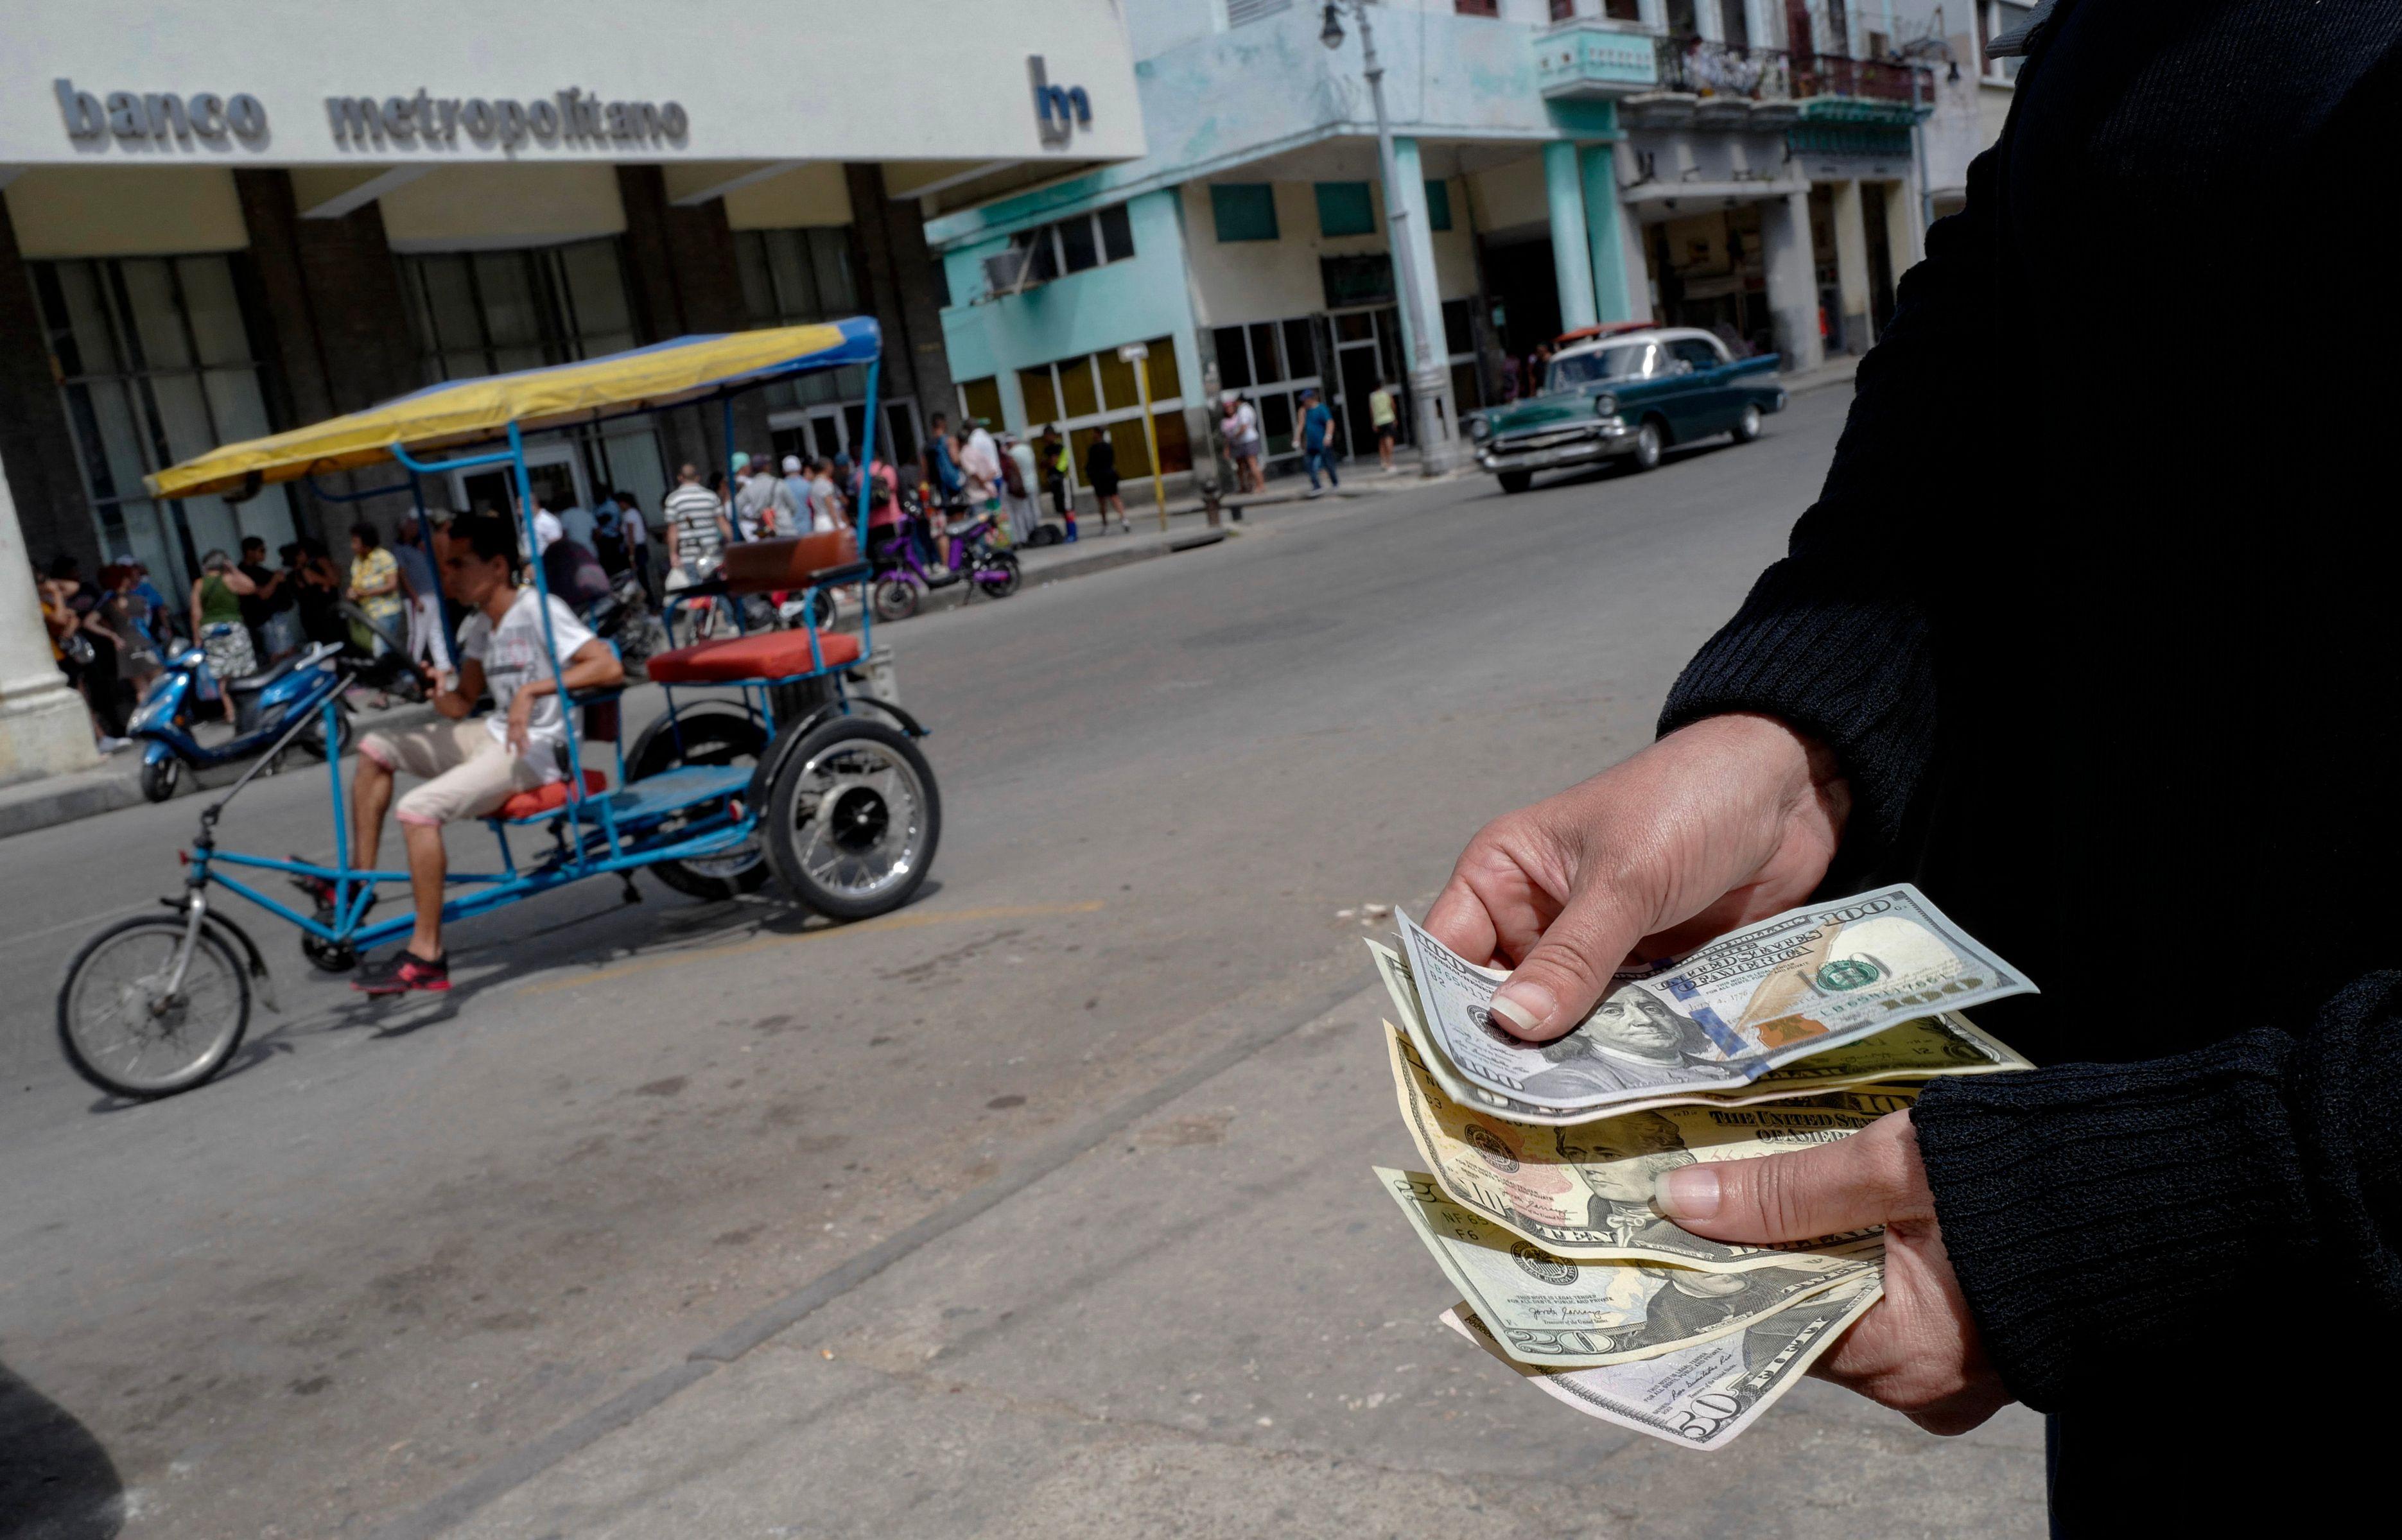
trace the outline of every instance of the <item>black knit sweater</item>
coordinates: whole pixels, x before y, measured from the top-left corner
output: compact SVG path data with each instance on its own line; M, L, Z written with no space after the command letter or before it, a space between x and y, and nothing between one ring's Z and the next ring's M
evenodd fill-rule
M2381 1399L2402 1329L2402 639L2394 442L2402 438L2402 312L2388 275L2402 183L2402 4L2376 0L2064 0L2019 77L2009 127L1972 171L1967 212L1939 224L1871 355L1823 492L1733 620L1695 656L1665 705L1662 731L1732 709L1777 714L1834 749L1857 801L1830 890L1908 876L2045 990L1977 1014L2045 1069L1936 1084L1914 1115L1948 1249L1992 1356L2015 1394L2054 1416L2054 1521L2069 1533L2138 1489L2157 1519L2166 1499L2133 1477L2223 1446L2316 1464L2313 1504L2365 1472L2326 1457L2337 1439L2394 1423ZM2239 1493L2198 1469L2187 1496L2209 1533Z

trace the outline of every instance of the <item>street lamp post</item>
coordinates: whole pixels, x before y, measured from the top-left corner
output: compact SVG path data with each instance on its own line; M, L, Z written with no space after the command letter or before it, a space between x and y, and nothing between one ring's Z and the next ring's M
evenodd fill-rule
M1365 0L1326 0L1319 40L1332 52L1346 41L1341 12L1349 8L1360 29L1364 73L1373 106L1385 197L1389 245L1413 345L1409 379L1423 474L1432 475L1450 469L1457 459L1457 439L1445 425L1457 421L1451 400L1448 372L1436 350L1422 300L1415 248L1409 240L1409 201L1398 174L1397 158L1382 88L1384 71L1376 54Z

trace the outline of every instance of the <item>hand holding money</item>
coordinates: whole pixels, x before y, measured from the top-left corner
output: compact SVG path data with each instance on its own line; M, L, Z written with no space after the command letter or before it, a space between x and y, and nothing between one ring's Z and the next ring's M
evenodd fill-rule
M1693 723L1566 792L1495 820L1472 838L1428 915L1427 928L1442 944L1473 963L1515 968L1494 999L1494 1019L1527 1041L1548 1041L1585 1018L1629 955L1663 956L1803 902L1824 876L1849 812L1849 793L1829 753L1779 721L1731 714Z
M2011 1399L1982 1349L1979 1334L1945 1252L1909 1111L1889 1114L1853 1136L1805 1150L1748 1161L1680 1166L1661 1175L1656 1203L1663 1214L1696 1235L1725 1243L1761 1245L1881 1225L1884 1230L1883 1298L1821 1355L1812 1372L1904 1413L1930 1432L1953 1436L1981 1424Z

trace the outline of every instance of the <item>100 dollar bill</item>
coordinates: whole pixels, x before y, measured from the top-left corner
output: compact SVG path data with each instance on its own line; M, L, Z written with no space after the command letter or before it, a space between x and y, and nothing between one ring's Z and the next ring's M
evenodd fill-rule
M1486 1110L1512 1122L1552 1126L1589 1123L1599 1118L1686 1106L1738 1107L1871 1086L1891 1081L2032 1067L2029 1061L1955 1013L1916 1018L1775 1068L1751 1081L1719 1089L1700 1086L1641 1096L1598 1108L1551 1106L1472 1084L1444 1057L1429 1028L1408 962L1400 954L1370 938L1367 943L1401 1024L1422 1065L1454 1103Z
M1444 1060L1471 1084L1515 1102L1589 1118L1666 1093L1740 1089L1779 1066L1861 1039L1914 1018L2033 990L2033 984L1952 924L1912 887L1900 884L1829 905L1799 908L1717 939L1681 958L1620 975L1591 1014L1558 1040L1539 1045L1523 1042L1491 1024L1490 1001L1507 974L1470 964L1401 915L1403 940L1427 1032Z
M1429 1176L1378 1167L1375 1174L1443 1271L1512 1359L1550 1367L1602 1366L1651 1357L1745 1330L1788 1305L1862 1277L1882 1275L1877 1262L1843 1263L1838 1270L1788 1266L1730 1273L1625 1261L1583 1262L1563 1258L1506 1232L1447 1200Z
M1440 1320L1503 1362L1540 1390L1583 1413L1682 1446L1713 1451L1732 1440L1805 1373L1811 1364L1882 1298L1882 1280L1866 1277L1788 1306L1742 1331L1658 1356L1598 1368L1548 1370L1514 1362L1465 1302L1444 1313Z
M1846 1260L1882 1255L1881 1231L1869 1230L1774 1248L1735 1244L1694 1235L1656 1214L1650 1203L1658 1175L1676 1165L1779 1153L1850 1135L1887 1113L1912 1106L1914 1091L1895 1087L1815 1096L1750 1107L1686 1107L1623 1114L1572 1127L1518 1125L1447 1098L1402 1033L1387 1024L1388 1053L1403 1121L1434 1179L1452 1203L1526 1242L1577 1260L1646 1261L1722 1273L1798 1266L1847 1269Z

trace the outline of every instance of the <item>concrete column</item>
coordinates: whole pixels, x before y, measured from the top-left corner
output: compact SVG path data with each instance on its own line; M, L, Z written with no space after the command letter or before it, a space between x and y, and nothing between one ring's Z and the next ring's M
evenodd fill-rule
M1870 278L1862 185L1855 179L1832 184L1832 219L1842 316L1842 329L1846 350L1855 354L1865 352L1871 344Z
M1589 257L1597 321L1615 322L1634 319L1636 313L1630 297L1622 230L1624 216L1620 203L1615 143L1582 146L1579 152L1583 209L1588 230Z
M20 251L5 201L0 201L0 474L13 488L21 543L44 565L62 553L77 557L88 579L111 554L102 550L53 365L46 323L36 304L34 280ZM23 568L0 570L0 584L16 584Z
M1431 352L1437 359L1443 355L1440 295L1434 281L1433 256L1421 158L1415 138L1397 135L1393 141L1396 186L1403 216L1396 222L1388 210L1387 224L1387 242L1394 264L1397 303L1403 332L1403 367L1405 374L1417 362L1416 338L1411 324L1412 307L1400 295L1400 285L1414 272L1418 280L1418 310L1434 333ZM1407 261L1395 240L1396 232L1409 246Z
M1552 141L1544 144L1544 168L1561 323L1564 331L1593 325L1597 321L1593 277L1593 265L1579 147L1569 141Z
M1889 263L1898 287L1902 275L1922 258L1924 232L1920 223L1920 205L1915 190L1908 180L1902 180L1883 184Z
M1777 346L1786 373L1816 368L1825 359L1817 321L1818 309L1807 194L1796 192L1761 204L1763 253L1767 293Z
M1410 255L1406 264L1397 263L1397 283L1415 279L1419 321L1428 330L1423 363L1409 323L1411 307L1405 302L1400 308L1404 323L1405 370L1412 397L1413 433L1427 474L1449 469L1461 457L1456 405L1452 398L1440 288L1437 278L1421 157L1415 138L1398 135L1394 141L1394 176L1406 215L1401 227Z
M0 785L87 768L98 762L90 721L81 697L69 686L53 659L29 571L29 557L6 474L0 472Z

